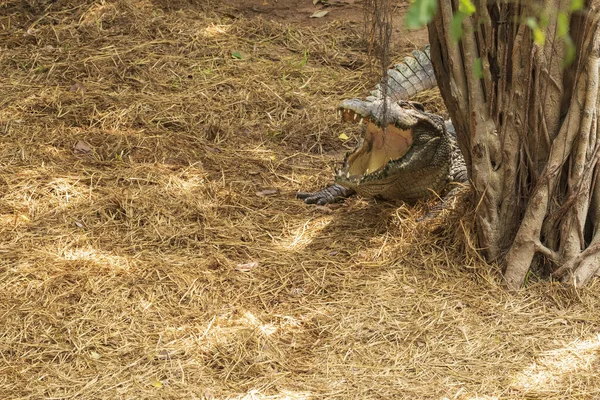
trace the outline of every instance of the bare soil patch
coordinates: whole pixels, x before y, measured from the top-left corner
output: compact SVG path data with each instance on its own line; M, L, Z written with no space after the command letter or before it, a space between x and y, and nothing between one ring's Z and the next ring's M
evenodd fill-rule
M522 294L508 295L500 284L498 272L481 262L470 245L469 203L428 226L415 223L428 207L354 199L328 208L308 206L293 198L297 190L317 189L331 181L332 167L355 142L358 132L336 120L334 111L341 99L366 95L375 82L365 56L357 13L348 20L337 10L355 10L359 3L341 6L317 21L304 19L306 2L274 1L272 10L248 11L254 2L180 1L28 1L0 3L0 316L0 394L3 399L181 399L560 398L592 398L598 395L599 300L597 283L575 293L554 284L534 284ZM440 110L440 97L430 93L421 98L429 109ZM415 46L399 40L393 54L398 59ZM338 138L342 132L352 137L347 143Z

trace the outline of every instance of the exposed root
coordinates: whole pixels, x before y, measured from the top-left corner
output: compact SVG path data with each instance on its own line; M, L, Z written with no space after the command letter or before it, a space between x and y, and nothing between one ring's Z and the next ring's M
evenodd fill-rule
M557 37L556 18L559 12L568 12L569 2L555 0L547 5L553 18L546 31L548 36L542 46L533 43L529 29L521 23L506 23L505 15L537 15L536 4L507 4L494 5L478 4L476 16L463 19L464 32L459 46L448 39L449 23L454 12L451 3L441 6L441 14L431 26L432 53L453 52L465 68L456 72L457 59L434 58L438 68L440 88L458 130L465 130L459 142L471 155L471 177L475 191L481 200L477 210L478 239L488 259L495 259L505 253L505 281L512 290L522 287L536 255L541 255L558 269L554 275L570 274L568 280L580 285L595 273L596 254L590 235L599 230L592 194L595 190L595 173L598 161L598 128L597 107L599 100L600 38L597 11L594 5L581 16L574 32L579 57L563 81L563 72L558 63L565 55L561 37ZM483 74L481 79L473 77L472 66L477 57L500 71L499 75ZM483 29L473 29L473 19L486 24ZM560 103L565 92L572 95L570 103ZM451 78L448 85L443 84L443 72ZM509 37L499 42L496 37Z

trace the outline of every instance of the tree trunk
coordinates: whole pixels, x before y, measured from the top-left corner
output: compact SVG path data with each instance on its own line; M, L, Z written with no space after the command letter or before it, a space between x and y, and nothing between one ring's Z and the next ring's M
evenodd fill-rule
M488 260L504 262L506 284L515 290L523 285L532 266L550 265L553 275L578 286L584 284L600 268L600 185L597 181L599 161L598 119L600 51L599 0L588 0L583 11L570 12L571 0L548 0L474 1L477 12L463 20L463 32L459 44L451 38L451 22L458 9L459 0L440 0L438 12L429 26L431 53L439 87L457 131L459 145L465 157L478 203L475 216L479 244ZM562 68L569 48L560 33L558 20L565 17L570 21L570 34L576 48L576 58L568 68ZM534 43L532 31L525 22L530 17L549 22L543 28L545 39L542 44ZM476 66L481 61L483 76L477 77Z

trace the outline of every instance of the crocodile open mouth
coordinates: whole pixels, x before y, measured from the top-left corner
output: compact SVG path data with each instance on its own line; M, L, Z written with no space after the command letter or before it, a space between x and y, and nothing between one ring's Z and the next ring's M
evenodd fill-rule
M347 157L342 168L337 171L338 177L348 182L359 183L365 176L380 172L392 161L398 160L404 156L410 148L413 142L413 135L411 130L402 129L391 123L386 126L385 130L376 123L372 121L370 116L363 116L350 109L343 108L339 110L343 121L353 122L357 122L365 125L364 137L361 144L350 154Z

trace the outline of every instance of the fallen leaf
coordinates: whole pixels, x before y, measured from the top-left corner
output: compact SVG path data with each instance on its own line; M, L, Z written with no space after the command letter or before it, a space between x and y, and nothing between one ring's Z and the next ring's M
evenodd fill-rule
M84 227L84 226L81 222L77 221L74 222L74 223L76 227L83 229Z
M344 133L341 134L337 137L342 140L347 140L350 138Z
M232 57L232 58L240 60L245 60L249 58L249 54L238 51L235 51L231 53Z
M256 195L260 197L276 194L278 193L278 190L274 189L267 189L265 190L264 190L256 192Z
M313 0L313 5L314 5L318 4L321 0Z
M87 154L91 152L92 151L92 147L86 142L81 140L76 143L74 147L74 151L77 153L83 154Z
M253 269L257 267L258 267L258 262L253 261L253 262L244 263L238 264L235 268L236 271L243 272L249 272Z
M152 387L153 386L156 388L162 388L163 386L163 385L161 381L156 381L152 383Z
M312 18L321 18L328 14L329 11L327 10L321 10L314 13L309 17Z
M101 355L98 353L94 351L91 351L90 353L90 357L93 359L97 360L101 358Z

